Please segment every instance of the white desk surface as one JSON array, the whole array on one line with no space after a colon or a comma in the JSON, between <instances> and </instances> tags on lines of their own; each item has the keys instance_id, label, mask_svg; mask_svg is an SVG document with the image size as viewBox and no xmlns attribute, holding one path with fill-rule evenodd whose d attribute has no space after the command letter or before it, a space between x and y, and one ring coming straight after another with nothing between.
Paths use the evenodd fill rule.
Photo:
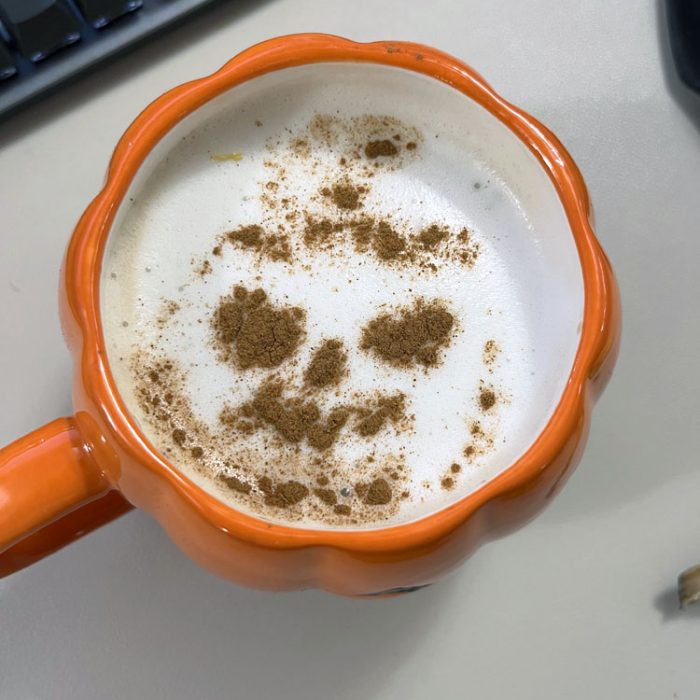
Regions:
<instances>
[{"instance_id":1,"label":"white desk surface","mask_svg":"<svg viewBox=\"0 0 700 700\"><path fill-rule=\"evenodd\" d=\"M404 39L432 44L471 63L505 96L534 114L557 133L582 168L595 204L598 234L611 257L621 284L624 313L623 347L615 376L598 406L585 458L565 489L544 514L519 532L485 547L447 581L395 600L366 602L341 599L319 592L272 594L240 589L203 572L181 554L146 514L132 513L25 571L0 581L0 696L3 700L125 698L233 698L263 700L478 698L499 700L696 699L700 696L700 613L676 610L674 587L678 571L700 561L700 282L700 100L682 92L670 70L658 3L641 0L535 0L528 2L481 0L270 0L266 2L229 2L0 124L0 445L70 410L70 365L55 312L59 262L74 223L101 183L112 147L129 122L151 99L174 85L210 72L246 46L277 34L321 30L361 40Z\"/></svg>"}]
</instances>

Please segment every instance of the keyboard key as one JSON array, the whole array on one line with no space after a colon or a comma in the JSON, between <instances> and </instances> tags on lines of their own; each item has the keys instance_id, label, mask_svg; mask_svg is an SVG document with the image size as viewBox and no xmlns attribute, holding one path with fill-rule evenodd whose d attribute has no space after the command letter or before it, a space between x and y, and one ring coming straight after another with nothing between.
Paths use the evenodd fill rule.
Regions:
<instances>
[{"instance_id":1,"label":"keyboard key","mask_svg":"<svg viewBox=\"0 0 700 700\"><path fill-rule=\"evenodd\" d=\"M65 0L0 0L0 17L21 54L32 61L39 61L55 51L78 40L80 36L79 23Z\"/></svg>"},{"instance_id":2,"label":"keyboard key","mask_svg":"<svg viewBox=\"0 0 700 700\"><path fill-rule=\"evenodd\" d=\"M76 0L78 6L89 23L96 28L101 28L120 17L141 8L143 4L143 0Z\"/></svg>"},{"instance_id":3,"label":"keyboard key","mask_svg":"<svg viewBox=\"0 0 700 700\"><path fill-rule=\"evenodd\" d=\"M672 54L680 77L688 87L700 93L700 4L695 0L667 0L667 15L670 32Z\"/></svg>"},{"instance_id":4,"label":"keyboard key","mask_svg":"<svg viewBox=\"0 0 700 700\"><path fill-rule=\"evenodd\" d=\"M3 80L14 75L17 71L14 61L11 54L0 39L0 80Z\"/></svg>"}]
</instances>

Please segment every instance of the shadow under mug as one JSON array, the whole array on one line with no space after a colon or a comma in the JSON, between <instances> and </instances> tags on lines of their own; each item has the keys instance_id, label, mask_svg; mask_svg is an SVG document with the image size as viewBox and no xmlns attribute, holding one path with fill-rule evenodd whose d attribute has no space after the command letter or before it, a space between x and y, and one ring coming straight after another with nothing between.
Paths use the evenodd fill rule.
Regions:
<instances>
[{"instance_id":1,"label":"shadow under mug","mask_svg":"<svg viewBox=\"0 0 700 700\"><path fill-rule=\"evenodd\" d=\"M591 229L589 197L577 166L556 138L533 118L500 98L474 70L444 53L422 45L399 42L357 43L334 36L303 34L269 40L242 52L213 75L174 88L147 107L122 136L112 157L105 185L81 218L70 241L62 270L60 309L63 329L75 363L73 416L56 420L0 450L0 576L13 573L137 506L159 521L175 543L200 565L237 583L262 589L285 590L315 587L350 596L392 595L428 585L464 561L479 544L525 523L557 492L580 457L587 431L592 402L605 384L615 360L620 330L619 296L610 266ZM225 505L177 471L144 437L121 400L108 366L99 310L100 273L103 252L116 212L140 166L159 141L184 118L218 96L251 79L290 67L339 61L389 66L440 81L480 105L524 144L548 176L561 203L577 249L583 281L583 317L577 353L561 398L547 425L518 460L486 484L446 508L413 522L371 530L304 529L266 522Z\"/></svg>"}]
</instances>

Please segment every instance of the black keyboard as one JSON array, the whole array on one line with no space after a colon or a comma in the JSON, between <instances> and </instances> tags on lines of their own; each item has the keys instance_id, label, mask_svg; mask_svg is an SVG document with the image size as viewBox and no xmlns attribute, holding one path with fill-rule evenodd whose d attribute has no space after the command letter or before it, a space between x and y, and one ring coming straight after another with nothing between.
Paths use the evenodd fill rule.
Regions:
<instances>
[{"instance_id":1,"label":"black keyboard","mask_svg":"<svg viewBox=\"0 0 700 700\"><path fill-rule=\"evenodd\" d=\"M218 0L0 0L0 118L106 58L140 41L204 6L212 4Z\"/></svg>"}]
</instances>

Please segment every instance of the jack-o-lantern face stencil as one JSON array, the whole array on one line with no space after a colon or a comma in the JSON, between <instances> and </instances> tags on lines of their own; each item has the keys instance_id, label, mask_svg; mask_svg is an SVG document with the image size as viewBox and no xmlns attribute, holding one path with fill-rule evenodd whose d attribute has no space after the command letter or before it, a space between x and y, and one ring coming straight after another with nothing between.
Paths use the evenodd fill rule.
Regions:
<instances>
[{"instance_id":1,"label":"jack-o-lantern face stencil","mask_svg":"<svg viewBox=\"0 0 700 700\"><path fill-rule=\"evenodd\" d=\"M133 285L136 312L115 335L130 338L109 351L116 379L148 438L177 468L229 504L271 520L320 527L378 527L410 520L441 508L477 488L524 450L541 359L536 356L532 301L523 300L523 290L531 286L538 253L522 240L529 227L519 203L499 180L476 160L458 170L454 143L387 113L317 113L292 125L267 123L249 109L234 133L218 122L181 141L155 169L120 224L126 252L139 267L128 279L105 277L109 295Z\"/></svg>"}]
</instances>

